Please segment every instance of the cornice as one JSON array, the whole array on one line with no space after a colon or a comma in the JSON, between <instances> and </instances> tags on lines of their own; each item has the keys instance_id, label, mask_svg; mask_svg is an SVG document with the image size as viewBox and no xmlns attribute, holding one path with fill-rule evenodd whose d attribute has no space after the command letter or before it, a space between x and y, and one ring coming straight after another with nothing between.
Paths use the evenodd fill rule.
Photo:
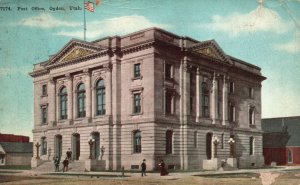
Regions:
<instances>
[{"instance_id":1,"label":"cornice","mask_svg":"<svg viewBox=\"0 0 300 185\"><path fill-rule=\"evenodd\" d=\"M125 55L132 53L137 52L138 52L142 50L148 49L154 46L155 41L148 41L148 42L140 44L141 45L134 45L130 47L122 48L121 50L124 56Z\"/></svg>"}]
</instances>

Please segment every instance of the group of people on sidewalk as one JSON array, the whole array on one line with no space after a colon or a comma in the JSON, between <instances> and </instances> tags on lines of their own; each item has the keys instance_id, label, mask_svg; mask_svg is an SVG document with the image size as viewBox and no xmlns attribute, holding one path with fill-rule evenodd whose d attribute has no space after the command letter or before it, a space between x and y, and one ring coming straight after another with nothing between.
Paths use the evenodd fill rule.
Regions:
<instances>
[{"instance_id":1,"label":"group of people on sidewalk","mask_svg":"<svg viewBox=\"0 0 300 185\"><path fill-rule=\"evenodd\" d=\"M63 165L63 172L64 172L68 171L69 167L69 164L71 160L72 152L70 149L70 147L66 153L66 157L63 161L62 163ZM59 172L60 158L61 157L58 156L54 157L55 172Z\"/></svg>"},{"instance_id":2,"label":"group of people on sidewalk","mask_svg":"<svg viewBox=\"0 0 300 185\"><path fill-rule=\"evenodd\" d=\"M163 160L162 159L158 165L160 169L160 174L161 176L165 176L169 174L168 170L167 172L165 165L166 166ZM146 159L143 159L143 161L141 165L141 170L142 170L141 174L142 178L143 176L147 176L146 173Z\"/></svg>"},{"instance_id":3,"label":"group of people on sidewalk","mask_svg":"<svg viewBox=\"0 0 300 185\"><path fill-rule=\"evenodd\" d=\"M69 149L66 153L66 157L63 161L62 163L63 165L63 172L64 172L68 171L69 167L69 164L71 160L72 152L69 147ZM160 174L161 176L165 176L169 174L169 173L166 169L165 164L163 160L162 159L158 165L160 169ZM60 158L61 157L58 156L54 157L55 172L59 172ZM146 170L147 166L146 165L146 159L143 159L141 166L142 173L141 174L142 178L143 176L147 176L146 174Z\"/></svg>"}]
</instances>

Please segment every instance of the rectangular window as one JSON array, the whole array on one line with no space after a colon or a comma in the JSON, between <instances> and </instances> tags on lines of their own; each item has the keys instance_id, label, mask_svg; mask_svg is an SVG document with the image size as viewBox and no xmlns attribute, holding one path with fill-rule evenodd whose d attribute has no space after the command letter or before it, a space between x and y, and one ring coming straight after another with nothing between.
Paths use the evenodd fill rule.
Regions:
<instances>
[{"instance_id":1,"label":"rectangular window","mask_svg":"<svg viewBox=\"0 0 300 185\"><path fill-rule=\"evenodd\" d=\"M203 116L205 117L209 117L209 96L207 95L203 95Z\"/></svg>"},{"instance_id":2,"label":"rectangular window","mask_svg":"<svg viewBox=\"0 0 300 185\"><path fill-rule=\"evenodd\" d=\"M135 95L134 93L133 106L134 104L133 113L141 113L141 94L140 93L136 93Z\"/></svg>"},{"instance_id":3,"label":"rectangular window","mask_svg":"<svg viewBox=\"0 0 300 185\"><path fill-rule=\"evenodd\" d=\"M234 83L235 82L230 82L229 85L229 93L234 93L234 88L235 90Z\"/></svg>"},{"instance_id":4,"label":"rectangular window","mask_svg":"<svg viewBox=\"0 0 300 185\"><path fill-rule=\"evenodd\" d=\"M229 107L229 121L234 122L235 122L235 106L231 105Z\"/></svg>"},{"instance_id":5,"label":"rectangular window","mask_svg":"<svg viewBox=\"0 0 300 185\"><path fill-rule=\"evenodd\" d=\"M248 96L249 98L253 98L254 96L254 92L253 88L250 88L249 86L248 91Z\"/></svg>"},{"instance_id":6,"label":"rectangular window","mask_svg":"<svg viewBox=\"0 0 300 185\"><path fill-rule=\"evenodd\" d=\"M47 85L45 84L43 85L42 86L42 96L47 96Z\"/></svg>"},{"instance_id":7,"label":"rectangular window","mask_svg":"<svg viewBox=\"0 0 300 185\"><path fill-rule=\"evenodd\" d=\"M41 151L41 155L46 155L47 153L47 143L46 138L42 138L42 142Z\"/></svg>"},{"instance_id":8,"label":"rectangular window","mask_svg":"<svg viewBox=\"0 0 300 185\"><path fill-rule=\"evenodd\" d=\"M45 125L47 122L47 107L43 107L41 108L42 118L42 125Z\"/></svg>"},{"instance_id":9,"label":"rectangular window","mask_svg":"<svg viewBox=\"0 0 300 185\"><path fill-rule=\"evenodd\" d=\"M172 101L173 97L172 99L172 94L168 92L166 92L165 96L166 94L165 101L165 114L172 114Z\"/></svg>"},{"instance_id":10,"label":"rectangular window","mask_svg":"<svg viewBox=\"0 0 300 185\"><path fill-rule=\"evenodd\" d=\"M171 64L167 64L166 62L165 67L165 78L167 79L171 79L173 77L172 74L172 65Z\"/></svg>"},{"instance_id":11,"label":"rectangular window","mask_svg":"<svg viewBox=\"0 0 300 185\"><path fill-rule=\"evenodd\" d=\"M172 152L172 146L173 142L172 144L173 140L172 142L173 132L170 130L169 129L166 133L166 154L171 154Z\"/></svg>"},{"instance_id":12,"label":"rectangular window","mask_svg":"<svg viewBox=\"0 0 300 185\"><path fill-rule=\"evenodd\" d=\"M221 149L224 149L224 133L222 133L221 136Z\"/></svg>"},{"instance_id":13,"label":"rectangular window","mask_svg":"<svg viewBox=\"0 0 300 185\"><path fill-rule=\"evenodd\" d=\"M140 63L136 63L138 64L134 64L134 78L138 78L141 77L141 67Z\"/></svg>"},{"instance_id":14,"label":"rectangular window","mask_svg":"<svg viewBox=\"0 0 300 185\"><path fill-rule=\"evenodd\" d=\"M250 144L249 149L249 154L252 155L254 154L254 138L252 137L250 137L249 142L249 146Z\"/></svg>"},{"instance_id":15,"label":"rectangular window","mask_svg":"<svg viewBox=\"0 0 300 185\"><path fill-rule=\"evenodd\" d=\"M249 118L249 125L254 125L254 109L255 108L251 107L249 109L249 116L248 114Z\"/></svg>"}]
</instances>

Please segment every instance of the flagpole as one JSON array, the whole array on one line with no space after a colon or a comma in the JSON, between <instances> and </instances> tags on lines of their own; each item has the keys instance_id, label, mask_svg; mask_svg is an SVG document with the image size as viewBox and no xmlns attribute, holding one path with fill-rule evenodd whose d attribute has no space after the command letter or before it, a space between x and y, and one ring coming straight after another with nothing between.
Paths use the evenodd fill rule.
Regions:
<instances>
[{"instance_id":1,"label":"flagpole","mask_svg":"<svg viewBox=\"0 0 300 185\"><path fill-rule=\"evenodd\" d=\"M86 41L86 17L85 13L86 15L85 11L86 7L85 9L85 2L86 4L85 0L84 1L84 41Z\"/></svg>"}]
</instances>

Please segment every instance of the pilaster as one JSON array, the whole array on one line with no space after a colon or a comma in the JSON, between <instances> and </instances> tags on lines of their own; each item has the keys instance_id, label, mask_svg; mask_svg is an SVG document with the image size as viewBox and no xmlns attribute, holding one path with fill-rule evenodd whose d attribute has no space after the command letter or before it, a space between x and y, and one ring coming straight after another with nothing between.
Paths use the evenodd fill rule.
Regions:
<instances>
[{"instance_id":1,"label":"pilaster","mask_svg":"<svg viewBox=\"0 0 300 185\"><path fill-rule=\"evenodd\" d=\"M217 115L218 99L218 86L217 77L215 73L214 72L212 83L212 91L211 95L212 93L211 104L211 112L212 124L216 124Z\"/></svg>"},{"instance_id":2,"label":"pilaster","mask_svg":"<svg viewBox=\"0 0 300 185\"><path fill-rule=\"evenodd\" d=\"M49 78L51 79L48 82L48 87L49 91L48 89L49 94L48 92L49 106L48 108L49 122L52 127L55 123L56 121L56 83L54 79L53 78Z\"/></svg>"},{"instance_id":3,"label":"pilaster","mask_svg":"<svg viewBox=\"0 0 300 185\"><path fill-rule=\"evenodd\" d=\"M223 97L222 108L223 112L222 117L223 115L222 120L222 125L227 125L228 123L228 80L226 76L224 74L223 83L223 87L222 91Z\"/></svg>"}]
</instances>

